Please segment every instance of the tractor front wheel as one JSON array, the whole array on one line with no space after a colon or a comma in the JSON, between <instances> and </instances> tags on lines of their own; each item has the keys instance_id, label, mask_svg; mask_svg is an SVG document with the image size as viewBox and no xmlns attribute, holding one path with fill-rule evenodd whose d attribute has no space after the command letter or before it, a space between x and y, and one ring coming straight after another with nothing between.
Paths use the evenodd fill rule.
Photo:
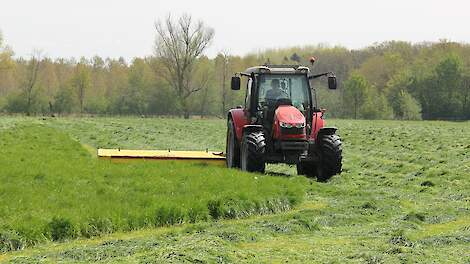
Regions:
<instances>
[{"instance_id":1,"label":"tractor front wheel","mask_svg":"<svg viewBox=\"0 0 470 264\"><path fill-rule=\"evenodd\" d=\"M304 175L310 178L312 178L316 177L317 173L316 172L316 164L313 162L301 162L297 163L297 174L300 175Z\"/></svg>"},{"instance_id":2,"label":"tractor front wheel","mask_svg":"<svg viewBox=\"0 0 470 264\"><path fill-rule=\"evenodd\" d=\"M242 141L241 146L241 154L240 163L242 171L257 172L264 173L265 169L265 157L264 159L266 145L265 140L264 133L260 131L255 132L244 133Z\"/></svg>"},{"instance_id":3,"label":"tractor front wheel","mask_svg":"<svg viewBox=\"0 0 470 264\"><path fill-rule=\"evenodd\" d=\"M338 135L324 135L318 138L317 145L318 143L318 150L317 154L319 158L319 160L315 162L301 162L297 164L297 170L298 174L303 175L310 177L316 177L318 181L326 181L335 175L341 173L342 163L342 152L341 141Z\"/></svg>"},{"instance_id":4,"label":"tractor front wheel","mask_svg":"<svg viewBox=\"0 0 470 264\"><path fill-rule=\"evenodd\" d=\"M320 160L316 167L317 181L326 181L335 175L340 173L342 166L342 145L340 137L334 134L332 135L323 135L318 138Z\"/></svg>"}]
</instances>

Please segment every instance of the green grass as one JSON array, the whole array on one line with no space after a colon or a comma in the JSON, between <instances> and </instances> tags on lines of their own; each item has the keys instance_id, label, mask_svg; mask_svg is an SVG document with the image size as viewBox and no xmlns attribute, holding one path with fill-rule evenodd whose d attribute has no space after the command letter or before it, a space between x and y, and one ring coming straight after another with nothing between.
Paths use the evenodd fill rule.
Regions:
<instances>
[{"instance_id":1,"label":"green grass","mask_svg":"<svg viewBox=\"0 0 470 264\"><path fill-rule=\"evenodd\" d=\"M414 122L330 120L330 124L337 126L344 142L344 171L326 184L304 179L302 183L306 189L306 199L292 210L234 220L213 221L183 224L175 227L151 228L130 232L119 232L91 239L79 239L64 243L47 242L30 249L0 255L0 260L19 263L56 262L87 263L93 261L113 263L277 263L398 263L470 263L470 134L470 122ZM187 133L181 130L185 125L181 119L139 119L135 118L77 119L31 119L5 118L0 121L0 127L11 127L16 123L37 123L65 131L81 142L92 146L165 148L172 145L167 136L172 135L178 139L175 148L185 149L185 140L192 149L224 149L225 120L194 120L189 130L192 136L203 136L209 139L193 141L192 137L184 138ZM294 174L294 167L270 165L267 173L277 175ZM265 177L282 181L301 181L298 177ZM176 130L163 127L159 124L167 124ZM243 173L235 171L237 177Z\"/></svg>"},{"instance_id":2,"label":"green grass","mask_svg":"<svg viewBox=\"0 0 470 264\"><path fill-rule=\"evenodd\" d=\"M303 199L306 180L301 177L286 178L255 175L199 163L184 163L175 161L159 162L134 162L126 164L115 164L106 160L98 160L78 142L72 139L65 133L41 124L19 124L0 131L0 167L2 171L0 177L0 251L4 252L50 240L59 241L79 237L91 237L117 231L127 231L143 228L197 222L223 218L238 218L256 214L263 214L284 211L299 203Z\"/></svg>"},{"instance_id":3,"label":"green grass","mask_svg":"<svg viewBox=\"0 0 470 264\"><path fill-rule=\"evenodd\" d=\"M87 144L97 147L116 148L147 149L201 150L207 149L221 151L225 151L225 123L220 120L214 119L194 119L189 121L182 119L152 118L102 118L98 119L92 118L74 119L55 119L39 120L48 125L68 132L81 142Z\"/></svg>"}]
</instances>

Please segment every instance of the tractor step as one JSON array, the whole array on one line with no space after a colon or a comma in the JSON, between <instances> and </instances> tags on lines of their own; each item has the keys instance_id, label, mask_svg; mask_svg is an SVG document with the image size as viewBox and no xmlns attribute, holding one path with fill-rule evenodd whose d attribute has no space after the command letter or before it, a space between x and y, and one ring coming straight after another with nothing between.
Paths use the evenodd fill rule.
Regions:
<instances>
[{"instance_id":1,"label":"tractor step","mask_svg":"<svg viewBox=\"0 0 470 264\"><path fill-rule=\"evenodd\" d=\"M174 160L205 163L220 165L225 165L225 154L222 152L200 151L185 151L163 150L137 150L115 149L98 149L97 152L98 157L102 159L110 159L111 161L122 162L133 160Z\"/></svg>"}]
</instances>

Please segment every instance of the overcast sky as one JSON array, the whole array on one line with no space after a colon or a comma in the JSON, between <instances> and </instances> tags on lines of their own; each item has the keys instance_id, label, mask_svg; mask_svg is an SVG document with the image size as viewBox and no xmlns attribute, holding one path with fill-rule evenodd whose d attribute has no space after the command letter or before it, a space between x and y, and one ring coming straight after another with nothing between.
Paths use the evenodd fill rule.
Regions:
<instances>
[{"instance_id":1,"label":"overcast sky","mask_svg":"<svg viewBox=\"0 0 470 264\"><path fill-rule=\"evenodd\" d=\"M429 41L437 41L443 38L461 42L470 42L470 1L466 0L310 0L284 1L240 0L229 1L187 0L112 0L1 0L0 5L0 29L7 44L12 47L17 56L29 56L34 49L40 49L49 57L90 57L97 55L104 57L117 57L122 56L128 59L152 54L152 49L155 37L154 22L170 13L177 15L187 13L204 22L215 29L215 38L207 53L210 57L222 50L226 50L233 54L241 55L263 49L323 43L337 44L352 48L359 48L378 42L389 40L402 40L414 42Z\"/></svg>"}]
</instances>

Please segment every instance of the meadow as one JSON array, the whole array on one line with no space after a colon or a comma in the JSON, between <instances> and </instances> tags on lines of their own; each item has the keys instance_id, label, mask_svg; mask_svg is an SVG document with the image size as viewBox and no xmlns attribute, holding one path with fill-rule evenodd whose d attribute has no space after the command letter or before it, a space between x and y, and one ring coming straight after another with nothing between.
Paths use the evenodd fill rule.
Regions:
<instances>
[{"instance_id":1,"label":"meadow","mask_svg":"<svg viewBox=\"0 0 470 264\"><path fill-rule=\"evenodd\" d=\"M146 228L229 218L239 218L254 214L264 214L288 210L303 199L306 180L300 177L290 179L278 177L258 176L200 163L186 163L174 161L144 161L125 164L116 164L109 161L97 159L94 141L84 147L65 132L92 131L96 132L96 128L71 127L67 130L55 128L56 122L46 126L43 122L18 122L14 124L7 121L0 132L0 172L0 252L23 249L28 246L48 241L60 241L80 237L93 237L117 231L126 231ZM132 135L135 131L130 131L128 126L123 130L115 130L111 135L125 134ZM65 123L59 124L65 126L79 124L80 120L73 120L73 124ZM99 134L94 140L101 140ZM166 141L171 141L168 133ZM113 146L112 142L104 145Z\"/></svg>"},{"instance_id":2,"label":"meadow","mask_svg":"<svg viewBox=\"0 0 470 264\"><path fill-rule=\"evenodd\" d=\"M2 227L9 223L23 223L23 229L36 225L46 237L45 241L23 251L11 251L0 255L0 261L16 263L88 263L94 261L113 263L280 263L288 262L306 263L470 263L470 126L469 122L430 122L330 120L329 125L336 125L343 140L344 154L343 173L325 184L294 175L295 167L270 165L265 176L199 165L141 163L121 165L97 162L90 153L94 147L198 149L222 150L225 142L225 121L213 119L184 121L180 119L140 118L7 118L0 119L1 138L1 214L14 211L18 218L2 218ZM175 224L158 222L142 225L135 231L128 221L120 221L127 210L138 217L125 219L141 219L145 212L155 213L156 207L149 211L144 210L153 199L147 194L160 195L149 190L160 190L158 184L166 184L164 189L179 190L183 184L192 178L188 175L209 178L197 188L187 189L196 194L204 186L208 198L199 204L205 218L192 223L187 206L178 206L185 216ZM83 212L93 210L107 216L112 223L126 223L91 238L82 233L80 226L101 226L89 220L100 218L78 214L72 208L84 205ZM57 209L69 220L74 234L60 242L51 242L50 224ZM239 197L226 205L236 207L240 214L234 217L226 207L222 210L230 220L214 219L205 208L216 197ZM54 200L49 200L52 194L24 192L38 187L50 176L55 181ZM288 201L282 209L254 210L274 199ZM72 158L77 166L54 169L59 160ZM71 188L94 188L87 192L69 192L62 187L67 178ZM173 206L196 200L186 192ZM43 150L26 167L24 163L31 153ZM26 198L36 201L34 210L27 206ZM146 184L136 184L136 175L143 176ZM157 199L165 199L169 192L164 193ZM38 215L45 215L44 219L36 220ZM243 188L236 187L243 180ZM72 193L82 196L71 198ZM46 156L50 164L43 163ZM103 207L95 207L103 201Z\"/></svg>"}]
</instances>

